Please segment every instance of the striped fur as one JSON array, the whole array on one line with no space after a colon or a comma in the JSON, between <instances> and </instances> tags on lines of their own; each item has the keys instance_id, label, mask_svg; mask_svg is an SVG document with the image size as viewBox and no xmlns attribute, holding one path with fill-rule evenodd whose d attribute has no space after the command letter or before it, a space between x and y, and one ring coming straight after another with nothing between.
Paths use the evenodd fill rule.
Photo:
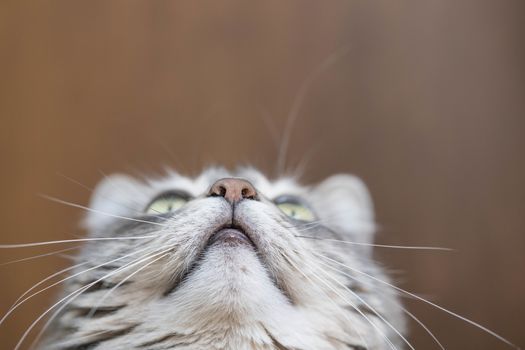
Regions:
<instances>
[{"instance_id":1,"label":"striped fur","mask_svg":"<svg viewBox=\"0 0 525 350\"><path fill-rule=\"evenodd\" d=\"M233 173L213 167L194 179L171 173L162 178L140 181L121 175L108 176L96 189L85 225L91 237L146 237L133 239L89 241L76 259L86 264L71 272L62 297L71 295L52 319L40 350L193 349L269 349L331 349L378 350L403 347L398 333L406 331L397 294L374 281L348 271L339 272L319 254L385 281L389 281L379 266L372 261L370 247L339 244L333 241L306 239L297 236L341 239L364 244L373 242L374 225L372 206L365 186L357 178L347 175L332 176L317 186L304 187L289 178L270 181L254 169L241 169ZM261 199L257 201L243 200L233 208L222 198L204 196L216 179L230 176L243 177L256 187ZM284 216L272 202L278 195L297 195L309 203L319 220L313 224L295 222ZM167 190L183 190L194 198L177 212L158 216L144 215L144 208L158 194ZM205 246L211 234L232 221L243 228L254 242L256 248L244 246ZM131 222L123 217L141 220Z\"/></svg>"}]
</instances>

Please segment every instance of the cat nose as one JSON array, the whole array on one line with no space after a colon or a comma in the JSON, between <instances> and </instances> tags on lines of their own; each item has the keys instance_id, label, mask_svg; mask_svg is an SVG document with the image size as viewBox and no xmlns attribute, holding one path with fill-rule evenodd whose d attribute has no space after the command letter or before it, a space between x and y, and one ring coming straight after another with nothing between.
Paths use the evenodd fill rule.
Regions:
<instances>
[{"instance_id":1,"label":"cat nose","mask_svg":"<svg viewBox=\"0 0 525 350\"><path fill-rule=\"evenodd\" d=\"M212 186L207 196L223 196L226 200L232 204L236 203L244 199L250 199L257 200L258 198L257 192L252 184L246 180L238 178L224 178L215 182Z\"/></svg>"}]
</instances>

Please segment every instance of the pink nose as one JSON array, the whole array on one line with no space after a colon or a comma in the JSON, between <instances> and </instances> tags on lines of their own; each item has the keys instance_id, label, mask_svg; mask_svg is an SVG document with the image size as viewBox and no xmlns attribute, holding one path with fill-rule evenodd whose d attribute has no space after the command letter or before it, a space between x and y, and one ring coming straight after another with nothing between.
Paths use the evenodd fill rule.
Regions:
<instances>
[{"instance_id":1,"label":"pink nose","mask_svg":"<svg viewBox=\"0 0 525 350\"><path fill-rule=\"evenodd\" d=\"M220 196L224 197L227 201L233 204L242 200L243 199L257 199L257 193L255 189L251 183L245 180L237 178L224 178L215 182L212 186L209 192L208 196Z\"/></svg>"}]
</instances>

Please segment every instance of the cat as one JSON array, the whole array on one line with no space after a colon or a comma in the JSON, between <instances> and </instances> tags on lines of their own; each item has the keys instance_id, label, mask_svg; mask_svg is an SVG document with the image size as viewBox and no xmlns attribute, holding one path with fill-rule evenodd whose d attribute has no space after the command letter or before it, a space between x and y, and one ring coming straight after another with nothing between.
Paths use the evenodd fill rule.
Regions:
<instances>
[{"instance_id":1,"label":"cat","mask_svg":"<svg viewBox=\"0 0 525 350\"><path fill-rule=\"evenodd\" d=\"M43 341L36 347L41 350L172 349L254 349L341 349L366 350L405 349L406 317L397 291L389 286L391 280L371 256L375 229L372 201L365 185L355 176L341 174L332 176L314 186L300 186L294 178L286 177L271 181L254 168L241 168L233 172L220 168L209 168L193 179L171 171L161 178L141 180L118 174L105 178L95 190L83 225L89 234L66 279L63 294L48 312Z\"/></svg>"}]
</instances>

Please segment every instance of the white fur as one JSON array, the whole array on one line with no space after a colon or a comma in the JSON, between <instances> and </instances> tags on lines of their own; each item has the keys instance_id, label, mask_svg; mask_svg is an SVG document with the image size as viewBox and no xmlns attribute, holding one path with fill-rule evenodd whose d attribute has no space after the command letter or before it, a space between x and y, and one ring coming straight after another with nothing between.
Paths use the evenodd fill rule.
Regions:
<instances>
[{"instance_id":1,"label":"white fur","mask_svg":"<svg viewBox=\"0 0 525 350\"><path fill-rule=\"evenodd\" d=\"M83 294L71 302L71 308L60 316L55 323L56 331L50 335L44 348L59 349L102 339L93 349L256 349L351 349L348 344L365 346L370 350L390 349L383 337L386 336L401 349L399 339L390 327L371 313L367 318L352 310L351 305L361 305L363 300L383 315L400 331L404 332L404 323L397 295L372 281L357 281L326 268L315 254L321 252L343 263L387 281L387 278L371 260L369 250L325 241L302 239L295 236L310 232L287 220L271 200L280 195L296 195L304 198L317 215L321 223L344 239L365 243L372 243L374 227L372 204L365 186L359 179L348 175L334 175L317 186L302 187L289 177L272 182L253 169L244 169L232 174L222 169L210 169L194 180L172 173L164 178L142 182L120 175L106 178L97 189L90 205L95 211L88 215L85 225L94 237L109 236L125 227L126 221L107 214L137 218L154 196L166 190L183 190L196 197L178 212L155 225L142 224L119 235L155 235L152 239L129 242L97 242L87 245L79 260L98 264L141 249L153 250L174 247L166 256L148 266L147 261L108 278L108 282L117 283L141 266L143 270L108 296L104 305L127 304L121 310L103 317L87 319L76 314L73 306L92 307L107 293L107 289ZM215 180L228 176L244 177L253 183L262 199L241 201L234 210L223 198L212 198L204 196ZM233 219L240 224L257 246L218 244L202 250L211 235ZM65 289L70 292L92 280L93 276L81 275ZM100 337L101 332L122 330L127 327L133 328L126 334L106 340ZM191 266L193 271L170 293L164 294ZM358 298L336 282L356 287ZM123 259L120 263L130 262L144 254ZM70 333L65 326L79 327Z\"/></svg>"}]
</instances>

